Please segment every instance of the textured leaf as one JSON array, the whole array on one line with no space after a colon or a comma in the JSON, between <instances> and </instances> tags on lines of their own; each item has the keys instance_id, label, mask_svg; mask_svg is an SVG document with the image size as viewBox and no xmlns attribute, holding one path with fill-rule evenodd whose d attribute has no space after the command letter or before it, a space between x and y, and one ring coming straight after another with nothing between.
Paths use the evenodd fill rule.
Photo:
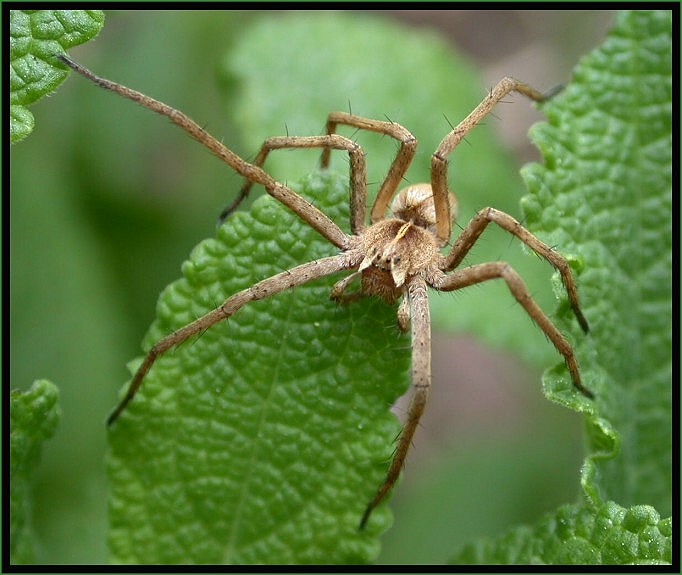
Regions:
<instances>
[{"instance_id":1,"label":"textured leaf","mask_svg":"<svg viewBox=\"0 0 682 575\"><path fill-rule=\"evenodd\" d=\"M671 513L672 478L671 397L672 364L671 341L672 150L671 13L651 11L620 13L618 24L603 45L583 60L566 90L542 108L550 122L537 126L531 134L545 156L545 166L531 165L523 171L531 192L523 201L529 227L568 256L577 271L584 312L592 327L589 338L582 337L572 322L566 305L560 311L564 330L573 330L586 385L598 395L595 405L567 392L563 368L548 371L544 378L545 391L551 399L587 414L590 453L581 473L586 504L563 508L530 530L521 527L496 542L470 548L455 560L467 562L621 563L671 561L670 520L659 521L658 513ZM570 525L563 535L555 527Z\"/></svg>"},{"instance_id":2,"label":"textured leaf","mask_svg":"<svg viewBox=\"0 0 682 575\"><path fill-rule=\"evenodd\" d=\"M663 564L672 562L672 522L670 518L663 520L651 506L638 506L626 509L612 502L608 502L595 509L580 505L567 505L560 508L555 515L548 515L533 528L521 527L509 533L494 543L482 541L467 547L457 559L463 563L532 564Z\"/></svg>"},{"instance_id":3,"label":"textured leaf","mask_svg":"<svg viewBox=\"0 0 682 575\"><path fill-rule=\"evenodd\" d=\"M568 90L545 107L550 123L538 127L532 134L546 157L547 169L533 167L525 173L533 195L526 203L529 222L536 223L539 210L543 210L543 220L536 225L552 242L579 259L581 292L591 327L590 337L581 341L585 369L601 374L592 384L598 396L598 416L607 419L623 438L620 456L598 465L602 477L596 480L606 496L626 505L648 502L667 514L671 509L671 400L672 358L671 352L672 220L671 216L672 136L671 16L669 12L623 12L616 28L602 47L584 60L576 71L574 80ZM614 435L597 420L591 425L594 448L604 452L604 435ZM597 472L592 461L585 469L585 482Z\"/></svg>"},{"instance_id":4,"label":"textured leaf","mask_svg":"<svg viewBox=\"0 0 682 575\"><path fill-rule=\"evenodd\" d=\"M374 533L388 524L387 510L378 510L365 533L357 530L364 507L381 481L398 427L387 407L407 386L408 347L395 328L395 310L371 298L343 307L329 301L329 287L342 276L317 281L243 308L233 318L206 331L197 341L189 342L158 360L132 404L111 430L110 477L113 485L110 544L115 562L292 563L366 562L379 552ZM183 266L184 278L168 287L159 300L158 318L147 336L145 347L215 306L229 295L279 271L333 253L337 250L270 197L258 199L250 213L235 214L219 231L216 239L202 242ZM304 186L304 193L337 222L348 221L346 179L313 176Z\"/></svg>"},{"instance_id":5,"label":"textured leaf","mask_svg":"<svg viewBox=\"0 0 682 575\"><path fill-rule=\"evenodd\" d=\"M35 382L27 392L12 391L10 395L10 502L10 561L14 564L31 563L34 559L34 538L32 524L33 507L32 502L32 472L39 459L43 443L52 437L59 421L60 411L58 405L58 390L51 382L44 380Z\"/></svg>"},{"instance_id":6,"label":"textured leaf","mask_svg":"<svg viewBox=\"0 0 682 575\"><path fill-rule=\"evenodd\" d=\"M10 141L14 143L20 141L32 131L34 124L33 116L26 107L53 90L66 78L67 72L61 67L55 67L53 56L71 47L81 44L95 36L103 26L104 16L103 11L65 10L44 10L35 11L10 10Z\"/></svg>"}]
</instances>

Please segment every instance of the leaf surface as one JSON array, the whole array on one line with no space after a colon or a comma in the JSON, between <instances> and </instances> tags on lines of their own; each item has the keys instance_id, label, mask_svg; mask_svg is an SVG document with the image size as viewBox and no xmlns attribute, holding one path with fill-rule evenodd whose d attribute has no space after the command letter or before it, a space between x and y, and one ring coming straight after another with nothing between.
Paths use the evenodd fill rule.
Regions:
<instances>
[{"instance_id":1,"label":"leaf surface","mask_svg":"<svg viewBox=\"0 0 682 575\"><path fill-rule=\"evenodd\" d=\"M463 563L530 564L602 564L606 565L621 564L664 564L672 562L672 518L662 519L651 506L637 506L627 509L619 506L613 502L609 502L595 509L582 505L564 505L554 514L548 515L534 526L517 528L494 542L482 541L467 547L457 559Z\"/></svg>"},{"instance_id":2,"label":"leaf surface","mask_svg":"<svg viewBox=\"0 0 682 575\"><path fill-rule=\"evenodd\" d=\"M54 67L54 55L74 46L81 44L95 36L103 26L104 18L103 12L98 10L25 10L10 10L10 142L16 143L30 134L34 126L34 119L27 107L56 88L66 78L67 74L63 67Z\"/></svg>"},{"instance_id":3,"label":"leaf surface","mask_svg":"<svg viewBox=\"0 0 682 575\"><path fill-rule=\"evenodd\" d=\"M532 528L518 528L497 540L471 546L455 558L456 562L629 563L671 562L671 522L658 516L671 513L672 478L671 395L672 368L671 311L672 232L671 223L672 143L671 20L669 11L621 12L617 25L602 46L586 57L575 70L574 79L565 91L542 107L549 122L536 126L531 135L543 153L546 165L528 165L523 172L531 193L522 200L528 226L550 245L557 245L579 273L579 288L583 309L591 328L588 338L581 335L565 302L559 309L562 330L572 333L586 385L598 396L594 404L572 393L565 379L563 366L546 371L543 382L548 398L586 414L589 453L581 472L584 503L559 509ZM557 295L562 292L559 282L555 281Z\"/></svg>"},{"instance_id":4,"label":"leaf surface","mask_svg":"<svg viewBox=\"0 0 682 575\"><path fill-rule=\"evenodd\" d=\"M546 158L546 170L534 165L525 173L531 192L525 203L528 218L549 240L577 258L584 309L591 326L590 336L579 343L585 371L600 374L591 384L599 398L591 427L592 448L599 459L605 452L604 435L614 435L599 419L607 419L621 437L621 451L616 458L598 463L592 458L584 470L584 485L596 483L606 496L628 506L648 502L667 515L671 510L671 417L672 341L671 319L672 279L672 134L671 23L669 11L645 11L620 13L618 24L602 46L582 61L568 90L545 107L549 122L538 127L532 134ZM585 492L591 499L597 495L589 486ZM537 221L538 209L543 212L542 221ZM549 375L546 385L553 386Z\"/></svg>"},{"instance_id":5,"label":"leaf surface","mask_svg":"<svg viewBox=\"0 0 682 575\"><path fill-rule=\"evenodd\" d=\"M55 385L45 380L35 381L29 391L11 391L10 396L10 439L9 443L10 463L10 512L10 560L14 565L30 563L35 560L35 537L33 531L33 490L32 478L39 459L43 443L52 437L57 427L60 416L60 410L57 404L58 398L58 391Z\"/></svg>"},{"instance_id":6,"label":"leaf surface","mask_svg":"<svg viewBox=\"0 0 682 575\"><path fill-rule=\"evenodd\" d=\"M405 338L396 331L394 309L370 298L342 307L329 300L329 287L343 276L339 274L246 306L229 320L215 326L159 359L134 400L111 430L110 474L113 486L110 541L114 562L301 563L367 562L379 551L373 534L389 522L386 508L378 510L366 532L357 531L361 515L382 479L399 426L387 408L407 387L409 351ZM145 347L214 307L230 295L286 268L334 253L336 249L270 197L262 197L248 213L235 214L219 231L216 239L202 242L183 266L184 278L169 286L159 300L157 320L147 336ZM303 194L337 221L348 221L346 181L323 174L309 178Z\"/></svg>"}]
</instances>

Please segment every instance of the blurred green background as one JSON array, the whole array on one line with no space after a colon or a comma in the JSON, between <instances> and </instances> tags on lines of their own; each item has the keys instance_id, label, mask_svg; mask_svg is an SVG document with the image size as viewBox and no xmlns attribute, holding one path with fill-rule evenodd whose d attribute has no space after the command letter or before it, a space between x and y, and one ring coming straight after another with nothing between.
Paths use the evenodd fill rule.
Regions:
<instances>
[{"instance_id":1,"label":"blurred green background","mask_svg":"<svg viewBox=\"0 0 682 575\"><path fill-rule=\"evenodd\" d=\"M229 169L163 119L73 76L55 94L30 108L36 117L36 131L11 151L10 228L10 388L26 389L36 378L49 378L60 387L63 417L56 435L45 447L36 486L35 521L39 538L38 561L53 563L106 562L105 419L128 375L125 363L140 354L139 343L152 319L158 291L180 274L180 266L194 244L214 233L216 217L241 184ZM542 362L487 347L467 335L437 333L434 342L434 389L400 487L392 500L396 525L384 536L380 562L444 563L457 545L537 517L576 496L582 453L580 416L546 402L539 391ZM250 22L262 17L263 12L110 11L99 38L69 53L94 71L163 100L188 113L237 152L248 158L257 152L252 143L273 133L251 134L246 144L231 121L231 97L239 85L222 71L222 63ZM543 89L568 81L575 61L600 42L613 19L612 13L588 11L388 11L374 14L410 27L435 30L481 72L481 94L504 75L513 75ZM509 149L515 165L539 159L525 132L542 116L528 105L498 106L490 123ZM533 293L551 309L553 298L545 269ZM489 293L505 297L502 309L521 316L504 288ZM549 344L534 358L558 362ZM452 385L448 376L456 365L458 385ZM519 248L509 240L504 245L511 253ZM321 131L325 118L312 118ZM440 116L440 110L423 111Z\"/></svg>"}]
</instances>

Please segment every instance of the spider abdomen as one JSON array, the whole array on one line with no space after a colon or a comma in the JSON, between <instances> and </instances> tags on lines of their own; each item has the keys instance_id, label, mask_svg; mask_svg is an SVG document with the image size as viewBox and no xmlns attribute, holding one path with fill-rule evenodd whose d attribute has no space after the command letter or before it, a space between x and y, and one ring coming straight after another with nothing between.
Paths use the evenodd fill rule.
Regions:
<instances>
[{"instance_id":1,"label":"spider abdomen","mask_svg":"<svg viewBox=\"0 0 682 575\"><path fill-rule=\"evenodd\" d=\"M436 209L433 197L432 185L428 183L418 183L403 188L396 196L391 205L391 211L395 217L403 220L412 222L434 234L436 233ZM458 208L457 200L454 194L450 192L448 194L448 201L452 220L456 219Z\"/></svg>"}]
</instances>

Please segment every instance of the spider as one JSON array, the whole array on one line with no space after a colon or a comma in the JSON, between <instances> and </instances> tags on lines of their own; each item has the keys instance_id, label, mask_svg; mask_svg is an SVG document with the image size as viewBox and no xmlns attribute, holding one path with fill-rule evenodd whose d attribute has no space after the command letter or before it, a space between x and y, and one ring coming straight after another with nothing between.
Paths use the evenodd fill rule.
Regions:
<instances>
[{"instance_id":1,"label":"spider","mask_svg":"<svg viewBox=\"0 0 682 575\"><path fill-rule=\"evenodd\" d=\"M167 117L246 179L236 200L224 210L221 219L227 217L248 194L254 183L262 185L270 195L282 203L339 250L338 254L301 264L265 279L229 297L218 307L165 337L152 346L134 375L125 395L108 418L107 424L111 425L134 397L149 370L160 355L191 337L230 317L245 305L324 276L344 270L353 272L332 286L330 298L342 304L363 296L377 296L390 304L398 302L397 325L402 332L411 330L412 360L411 375L413 394L404 425L385 478L361 518L360 529L365 526L371 513L393 487L405 461L412 439L425 408L431 383L431 344L428 288L447 292L501 277L515 298L563 356L575 388L590 399L594 396L581 382L579 368L571 345L535 302L518 273L505 262L499 261L476 264L457 269L489 223L493 222L515 236L559 271L572 309L583 332L588 333L588 324L580 309L576 286L566 259L536 237L511 216L492 207L481 208L461 231L444 255L441 251L450 241L452 224L457 214L457 203L447 184L448 156L469 132L508 93L517 92L537 102L549 97L510 76L500 80L477 107L444 137L431 159L431 182L409 185L395 193L416 152L417 140L409 131L397 123L370 119L343 112L333 112L328 115L325 135L273 137L266 140L252 164L239 157L182 112L127 87L100 77L61 54L58 60L100 86L115 92ZM331 149L347 151L350 161L350 236L321 211L287 186L275 180L261 167L271 151L285 148L321 148L321 168L328 167ZM335 133L339 124L390 136L399 142L399 149L372 205L367 223L365 154L356 142ZM361 289L348 293L349 284L359 278Z\"/></svg>"}]
</instances>

